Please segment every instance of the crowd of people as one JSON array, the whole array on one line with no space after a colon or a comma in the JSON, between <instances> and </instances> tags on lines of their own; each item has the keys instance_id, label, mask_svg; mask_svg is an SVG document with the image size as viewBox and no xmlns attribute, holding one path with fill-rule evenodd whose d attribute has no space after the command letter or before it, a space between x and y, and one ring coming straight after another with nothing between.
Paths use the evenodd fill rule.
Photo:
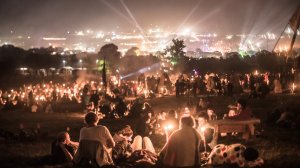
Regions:
<instances>
[{"instance_id":1,"label":"crowd of people","mask_svg":"<svg viewBox=\"0 0 300 168\"><path fill-rule=\"evenodd\" d=\"M152 98L158 96L170 95L174 94L178 97L183 96L197 96L203 94L228 95L228 96L237 95L244 93L248 93L250 98L263 97L271 92L276 93L294 93L297 89L292 75L279 74L261 73L257 71L251 74L220 74L208 73L200 75L195 71L191 74L179 74L171 76L167 73L163 73L159 76L145 76L145 74L140 74L137 81L129 81L123 80L119 77L115 76L111 77L107 84L99 81L71 82L62 84L49 82L32 85L25 85L19 88L4 91L0 90L0 111L12 111L18 109L22 109L26 108L33 112L42 111L48 113L55 111L60 111L64 112L73 110L71 105L81 104L83 109L89 107L96 111L100 110L101 105L107 114L107 106L112 110L120 103L122 107L126 97L133 97ZM123 109L119 115L124 116ZM126 102L126 106L131 103L133 102ZM66 103L69 107L65 107Z\"/></svg>"},{"instance_id":2,"label":"crowd of people","mask_svg":"<svg viewBox=\"0 0 300 168\"><path fill-rule=\"evenodd\" d=\"M139 166L158 167L198 167L202 164L216 165L229 164L236 164L241 167L250 167L261 166L263 162L256 149L239 144L226 145L218 143L215 138L216 131L214 127L209 124L208 120L215 120L218 118L206 100L200 98L199 102L192 107L185 107L179 110L171 110L168 112L163 112L155 113L148 103L140 104L140 113L136 114L139 118L137 125L137 129L132 130L130 125L127 125L123 128L115 132L113 136L107 127L97 124L101 116L94 111L86 114L85 119L86 126L80 130L79 142L75 143L69 139L69 135L65 132L59 134L58 137L52 145L52 153L54 160L59 156L63 155L64 161L67 162L71 160L78 166L86 167L87 165L95 167L108 165L111 166L122 166L135 167ZM247 107L247 103L245 99L239 99L236 106L230 106L231 111L223 118L231 120L247 120L253 117L251 110ZM160 151L156 151L150 139L151 134L162 134L166 136L166 143ZM212 152L203 157L202 153ZM60 138L63 134L65 138Z\"/></svg>"},{"instance_id":3,"label":"crowd of people","mask_svg":"<svg viewBox=\"0 0 300 168\"><path fill-rule=\"evenodd\" d=\"M226 145L218 143L215 138L216 130L208 121L217 119L240 120L252 119L253 115L245 99L239 99L236 106L229 106L228 112L222 116L215 114L214 110L207 100L200 98L198 103L189 105L180 109L171 109L167 111L154 112L151 106L144 98L174 94L178 97L185 96L190 97L205 94L224 95L231 96L235 94L249 93L249 98L263 97L271 92L279 93L295 91L295 87L290 86L293 80L291 77L279 74L260 73L256 72L252 74L234 75L228 75L208 73L201 75L194 72L190 75L180 74L172 78L165 72L159 77L140 75L137 81L126 81L113 76L107 83L92 81L68 83L61 84L52 82L33 85L25 85L19 88L6 91L0 91L0 105L1 111L27 110L33 112L43 112L47 113L72 111L71 107L75 105L86 113L85 120L86 126L80 130L79 143L71 140L68 132L60 132L52 145L51 153L55 162L60 163L72 161L75 165L84 166L89 165L94 167L108 165L143 165L163 167L197 167L204 163L214 165L227 164L236 164L241 167L246 166L250 167L262 165L263 161L255 149L239 144ZM138 119L134 131L128 125L118 131L112 136L107 127L98 124L99 118L123 118L125 117ZM154 134L160 134L166 136L166 143L161 151L156 151L149 137ZM273 115L272 122L283 123L288 117L288 108ZM203 158L201 154L211 152Z\"/></svg>"},{"instance_id":4,"label":"crowd of people","mask_svg":"<svg viewBox=\"0 0 300 168\"><path fill-rule=\"evenodd\" d=\"M269 92L278 93L286 93L295 92L295 86L293 83L295 77L291 74L285 74L277 73L279 74L264 73L260 73L256 70L254 73L246 74L223 74L207 73L200 76L196 71L190 76L183 74L179 75L175 83L176 93L177 97L184 95L195 96L206 93L210 93L218 95L226 95L231 96L235 94L248 93L253 98L262 97L266 96Z\"/></svg>"},{"instance_id":5,"label":"crowd of people","mask_svg":"<svg viewBox=\"0 0 300 168\"><path fill-rule=\"evenodd\" d=\"M90 112L85 115L85 119L86 127L80 129L79 142L73 142L67 132L62 132L58 134L57 138L52 144L52 153L53 158L56 163L64 163L73 161L74 164L80 167L85 167L89 166L96 167L114 166L133 167L193 167L199 167L204 165L237 165L241 167L253 167L263 165L264 161L260 158L257 150L251 147L247 147L241 144L234 144L228 145L213 143L205 131L201 130L205 124L209 130L214 128L208 126L208 117L203 113L197 114L193 114L187 111L182 112L181 117L171 116L175 114L171 110L170 115L166 120L170 125L170 121L174 121L173 123L178 125L171 128L165 127L167 138L166 143L160 151L156 151L148 135L142 135L132 130L129 124L112 135L108 128L102 125L98 125L99 117L96 113ZM211 153L204 157L202 154L210 151ZM243 115L242 109L239 115ZM239 107L241 102L237 102Z\"/></svg>"}]
</instances>

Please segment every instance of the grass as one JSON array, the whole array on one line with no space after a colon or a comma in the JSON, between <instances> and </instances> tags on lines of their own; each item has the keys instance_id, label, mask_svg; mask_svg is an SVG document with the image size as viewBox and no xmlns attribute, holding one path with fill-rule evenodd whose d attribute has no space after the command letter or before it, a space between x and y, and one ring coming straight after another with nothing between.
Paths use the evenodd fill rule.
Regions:
<instances>
[{"instance_id":1,"label":"grass","mask_svg":"<svg viewBox=\"0 0 300 168\"><path fill-rule=\"evenodd\" d=\"M0 141L0 168L9 167L56 167L70 167L70 165L51 165L47 160L50 153L50 146L51 142L55 137L57 133L64 130L68 127L70 128L70 135L73 140L78 140L80 128L84 126L83 121L83 113L59 113L47 114L39 113L17 112L8 112L4 113L0 113L0 128L6 130L13 132L17 132L21 122L25 128L35 130L38 123L41 125L41 131L49 133L47 137L37 141L28 142L10 141ZM300 132L297 128L288 129L261 124L263 131L262 135L246 142L239 137L228 137L220 138L220 143L230 144L233 143L241 143L256 147L259 151L261 156L265 161L264 167L300 167ZM253 113L264 122L269 114L277 107L283 104L291 107L294 112L299 112L300 104L300 96L290 95L283 95L275 96L270 95L263 99L250 100L249 105L252 109ZM164 111L168 111L171 109L177 109L186 106L188 98L162 97L149 100L155 112ZM212 108L213 108L219 117L228 111L227 105L234 103L237 98L227 97L209 97L208 99ZM136 123L134 119L117 119L113 120L101 120L100 123L107 126L112 133L123 125L130 124L133 128L137 127ZM161 149L165 142L164 136L155 135L150 137L154 145L157 152ZM194 98L192 102L198 102Z\"/></svg>"}]
</instances>

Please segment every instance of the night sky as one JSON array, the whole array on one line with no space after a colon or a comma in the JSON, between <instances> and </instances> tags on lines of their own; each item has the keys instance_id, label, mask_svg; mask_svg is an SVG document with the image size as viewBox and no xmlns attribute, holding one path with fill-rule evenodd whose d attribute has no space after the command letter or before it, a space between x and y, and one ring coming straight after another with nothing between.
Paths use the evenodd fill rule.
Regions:
<instances>
[{"instance_id":1,"label":"night sky","mask_svg":"<svg viewBox=\"0 0 300 168\"><path fill-rule=\"evenodd\" d=\"M213 32L221 34L236 33L257 33L269 31L276 33L283 29L294 11L300 3L300 0L0 0L0 35L8 34L12 30L16 33L35 33L56 34L83 29L84 30L89 29L107 31L128 32L134 29L139 30L147 30L148 28L157 26L166 30L175 31L188 27L193 31L199 33Z\"/></svg>"}]
</instances>

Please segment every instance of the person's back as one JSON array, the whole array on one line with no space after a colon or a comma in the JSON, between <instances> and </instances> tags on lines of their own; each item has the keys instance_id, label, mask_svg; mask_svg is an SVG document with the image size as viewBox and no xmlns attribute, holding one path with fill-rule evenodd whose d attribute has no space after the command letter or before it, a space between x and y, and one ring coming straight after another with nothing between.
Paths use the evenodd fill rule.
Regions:
<instances>
[{"instance_id":1,"label":"person's back","mask_svg":"<svg viewBox=\"0 0 300 168\"><path fill-rule=\"evenodd\" d=\"M166 161L170 163L165 163L167 164L180 167L181 166L190 166L194 164L194 157L190 157L193 156L195 149L195 137L192 129L182 129L177 131L176 131L171 135L170 139L172 138L173 141L170 141L170 147L166 154L167 155L173 155L173 156L172 160L168 160ZM174 154L169 154L168 152L172 153Z\"/></svg>"},{"instance_id":2,"label":"person's back","mask_svg":"<svg viewBox=\"0 0 300 168\"><path fill-rule=\"evenodd\" d=\"M109 131L105 126L97 125L99 119L97 115L94 113L89 113L85 116L85 120L87 124L87 127L82 128L80 131L79 143L79 147L78 151L75 156L75 163L80 165L81 164L86 161L91 161L92 165L96 165L100 166L108 164L113 164L112 160L111 155L108 151L107 148L111 148L115 146L115 143Z\"/></svg>"},{"instance_id":3,"label":"person's back","mask_svg":"<svg viewBox=\"0 0 300 168\"><path fill-rule=\"evenodd\" d=\"M199 163L200 157L198 156L198 152L200 140L200 136L198 132L193 128L194 124L193 118L189 117L183 117L181 120L181 129L178 130L172 133L166 144L163 148L161 152L162 161L164 166L171 167L192 167ZM187 120L188 121L183 121L183 120Z\"/></svg>"},{"instance_id":4,"label":"person's back","mask_svg":"<svg viewBox=\"0 0 300 168\"><path fill-rule=\"evenodd\" d=\"M123 100L119 101L119 103L117 105L115 111L116 109L116 111L119 116L120 117L124 117L125 113L127 109L127 107Z\"/></svg>"},{"instance_id":5,"label":"person's back","mask_svg":"<svg viewBox=\"0 0 300 168\"><path fill-rule=\"evenodd\" d=\"M108 130L105 126L99 125L92 127L85 127L80 130L80 140L92 140L99 141L104 144L106 144L107 137L108 139L110 135L110 134Z\"/></svg>"},{"instance_id":6,"label":"person's back","mask_svg":"<svg viewBox=\"0 0 300 168\"><path fill-rule=\"evenodd\" d=\"M98 103L99 99L100 99L98 94L97 91L93 91L93 93L90 98L90 101L94 103L95 106L98 106Z\"/></svg>"}]
</instances>

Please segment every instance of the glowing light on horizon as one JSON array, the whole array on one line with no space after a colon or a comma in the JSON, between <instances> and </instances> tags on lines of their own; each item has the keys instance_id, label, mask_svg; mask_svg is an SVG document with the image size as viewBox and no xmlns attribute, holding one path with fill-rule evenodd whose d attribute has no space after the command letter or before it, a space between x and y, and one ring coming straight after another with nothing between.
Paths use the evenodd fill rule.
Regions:
<instances>
[{"instance_id":1,"label":"glowing light on horizon","mask_svg":"<svg viewBox=\"0 0 300 168\"><path fill-rule=\"evenodd\" d=\"M79 31L75 34L78 36L84 36L85 35L83 31Z\"/></svg>"},{"instance_id":2,"label":"glowing light on horizon","mask_svg":"<svg viewBox=\"0 0 300 168\"><path fill-rule=\"evenodd\" d=\"M46 41L65 41L66 39L67 38L63 38L49 37L43 37L42 39Z\"/></svg>"},{"instance_id":3,"label":"glowing light on horizon","mask_svg":"<svg viewBox=\"0 0 300 168\"><path fill-rule=\"evenodd\" d=\"M97 39L99 39L102 38L100 39L104 38L104 33L102 32L98 32L95 37Z\"/></svg>"},{"instance_id":4,"label":"glowing light on horizon","mask_svg":"<svg viewBox=\"0 0 300 168\"><path fill-rule=\"evenodd\" d=\"M177 33L182 36L186 36L190 35L191 31L191 29L189 28L184 28L181 32Z\"/></svg>"}]
</instances>

